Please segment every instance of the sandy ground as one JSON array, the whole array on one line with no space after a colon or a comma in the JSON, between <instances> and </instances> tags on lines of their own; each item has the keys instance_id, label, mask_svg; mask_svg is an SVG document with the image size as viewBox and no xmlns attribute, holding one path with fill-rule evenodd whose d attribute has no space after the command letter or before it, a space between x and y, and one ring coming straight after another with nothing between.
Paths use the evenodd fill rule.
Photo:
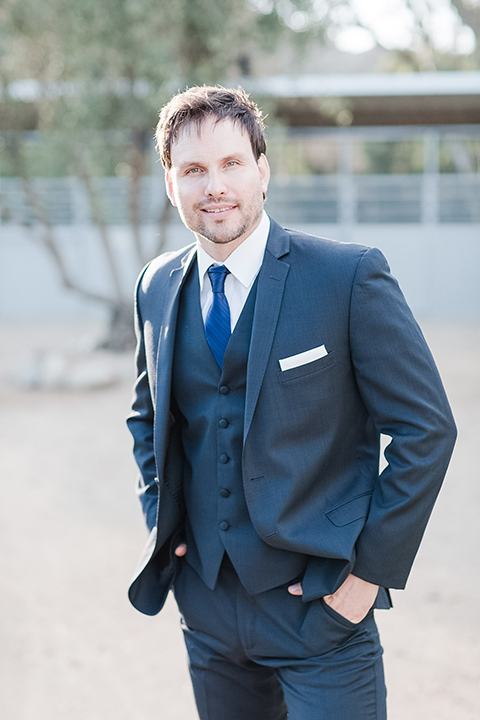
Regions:
<instances>
[{"instance_id":1,"label":"sandy ground","mask_svg":"<svg viewBox=\"0 0 480 720\"><path fill-rule=\"evenodd\" d=\"M136 471L131 456L131 442L124 423L130 397L130 382L96 392L67 392L21 391L10 379L10 370L36 346L65 347L93 329L89 326L25 326L0 323L0 472L2 495L0 510L1 565L0 570L0 719L9 720L195 720L195 714L177 612L172 600L157 618L141 616L128 604L126 589L146 535L133 490ZM480 432L480 325L424 324L424 329L436 357L455 412L460 434L454 457L406 592L394 592L395 611L377 613L385 652L390 720L477 720L480 716L480 648L478 548L480 544L480 477L477 456Z\"/></svg>"}]
</instances>

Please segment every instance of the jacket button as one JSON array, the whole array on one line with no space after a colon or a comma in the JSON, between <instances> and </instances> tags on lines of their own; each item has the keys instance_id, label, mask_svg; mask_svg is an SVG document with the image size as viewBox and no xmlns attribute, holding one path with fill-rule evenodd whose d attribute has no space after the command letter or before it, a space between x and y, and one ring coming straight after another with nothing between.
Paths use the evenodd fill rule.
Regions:
<instances>
[{"instance_id":1,"label":"jacket button","mask_svg":"<svg viewBox=\"0 0 480 720\"><path fill-rule=\"evenodd\" d=\"M224 521L220 522L219 526L221 530L225 531L229 529L229 524L227 521Z\"/></svg>"},{"instance_id":2,"label":"jacket button","mask_svg":"<svg viewBox=\"0 0 480 720\"><path fill-rule=\"evenodd\" d=\"M227 386L221 386L219 389L220 394L225 395L227 395L230 391L229 387Z\"/></svg>"},{"instance_id":3,"label":"jacket button","mask_svg":"<svg viewBox=\"0 0 480 720\"><path fill-rule=\"evenodd\" d=\"M221 418L218 423L219 427L223 428L227 428L229 424L227 420L225 418Z\"/></svg>"},{"instance_id":4,"label":"jacket button","mask_svg":"<svg viewBox=\"0 0 480 720\"><path fill-rule=\"evenodd\" d=\"M223 455L220 455L219 459L222 464L224 464L228 463L229 459L229 457L225 454L221 454Z\"/></svg>"},{"instance_id":5,"label":"jacket button","mask_svg":"<svg viewBox=\"0 0 480 720\"><path fill-rule=\"evenodd\" d=\"M223 487L220 491L220 495L224 498L228 498L230 496L230 492L228 489L224 488Z\"/></svg>"}]
</instances>

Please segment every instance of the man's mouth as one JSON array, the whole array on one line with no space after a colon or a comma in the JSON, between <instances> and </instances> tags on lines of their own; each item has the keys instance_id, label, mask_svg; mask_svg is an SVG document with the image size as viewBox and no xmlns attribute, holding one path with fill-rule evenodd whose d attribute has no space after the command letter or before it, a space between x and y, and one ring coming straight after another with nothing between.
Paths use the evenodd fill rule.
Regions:
<instances>
[{"instance_id":1,"label":"man's mouth","mask_svg":"<svg viewBox=\"0 0 480 720\"><path fill-rule=\"evenodd\" d=\"M229 207L215 208L202 208L203 212L205 212L209 214L220 214L226 212L235 208L235 206L227 206Z\"/></svg>"}]
</instances>

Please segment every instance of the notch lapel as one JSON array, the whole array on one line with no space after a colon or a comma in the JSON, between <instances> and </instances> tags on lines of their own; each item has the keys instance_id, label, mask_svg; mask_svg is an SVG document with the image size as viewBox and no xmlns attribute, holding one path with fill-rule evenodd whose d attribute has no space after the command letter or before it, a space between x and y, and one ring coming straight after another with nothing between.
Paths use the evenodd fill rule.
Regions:
<instances>
[{"instance_id":1,"label":"notch lapel","mask_svg":"<svg viewBox=\"0 0 480 720\"><path fill-rule=\"evenodd\" d=\"M277 325L286 281L290 266L287 262L278 259L289 252L290 240L288 233L271 219L271 227L264 258L258 279L257 293L248 362L244 427L244 445L250 428L270 354Z\"/></svg>"}]
</instances>

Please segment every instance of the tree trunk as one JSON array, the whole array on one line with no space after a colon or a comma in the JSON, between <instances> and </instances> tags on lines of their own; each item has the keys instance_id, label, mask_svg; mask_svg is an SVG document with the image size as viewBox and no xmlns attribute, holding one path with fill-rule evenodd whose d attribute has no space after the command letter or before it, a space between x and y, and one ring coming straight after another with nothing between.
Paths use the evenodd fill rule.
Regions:
<instances>
[{"instance_id":1,"label":"tree trunk","mask_svg":"<svg viewBox=\"0 0 480 720\"><path fill-rule=\"evenodd\" d=\"M134 349L136 342L134 330L133 315L133 300L132 303L124 303L113 306L111 311L107 333L103 340L98 344L98 349L108 350L114 352L127 352Z\"/></svg>"},{"instance_id":2,"label":"tree trunk","mask_svg":"<svg viewBox=\"0 0 480 720\"><path fill-rule=\"evenodd\" d=\"M101 235L106 242L106 249L113 271L116 294L115 299L84 287L74 280L66 264L58 246L53 225L47 207L37 192L32 177L30 177L18 136L13 141L8 147L8 151L14 163L16 172L21 179L26 202L42 232L39 240L52 259L57 269L63 287L73 291L90 300L96 301L108 306L110 314L109 322L105 338L98 346L99 349L105 349L117 352L131 351L135 344L133 317L133 304L122 299L121 294L120 278L117 273L112 249L104 231ZM86 180L87 185L91 182L91 178L87 175ZM90 186L90 200L93 195L93 190ZM29 225L28 229L33 232L35 228ZM106 226L102 226L101 230L106 230Z\"/></svg>"},{"instance_id":3,"label":"tree trunk","mask_svg":"<svg viewBox=\"0 0 480 720\"><path fill-rule=\"evenodd\" d=\"M164 249L167 241L168 233L168 228L171 216L173 206L168 198L165 198L164 204L159 218L158 227L158 233L157 235L158 239L156 247L156 254L160 254Z\"/></svg>"},{"instance_id":4,"label":"tree trunk","mask_svg":"<svg viewBox=\"0 0 480 720\"><path fill-rule=\"evenodd\" d=\"M146 157L149 146L149 138L146 130L134 129L132 133L133 146L131 156L131 163L132 173L129 187L130 213L133 246L140 270L148 259L144 255L141 237L141 226L142 222L141 213L141 198L142 180L145 174Z\"/></svg>"}]
</instances>

